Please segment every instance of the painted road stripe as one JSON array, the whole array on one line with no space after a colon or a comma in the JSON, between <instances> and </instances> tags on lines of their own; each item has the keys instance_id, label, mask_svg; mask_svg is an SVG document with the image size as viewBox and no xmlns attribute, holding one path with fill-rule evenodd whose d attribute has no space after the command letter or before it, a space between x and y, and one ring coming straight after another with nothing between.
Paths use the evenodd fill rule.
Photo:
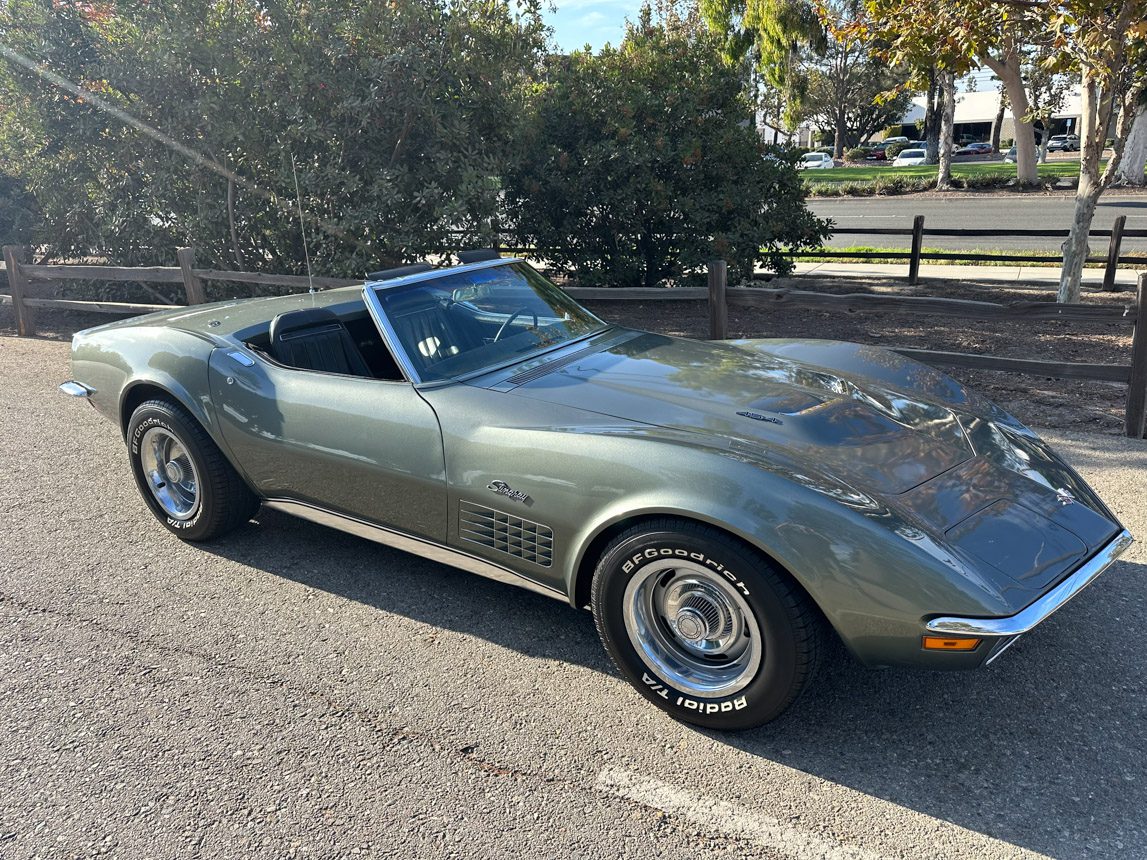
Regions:
<instances>
[{"instance_id":1,"label":"painted road stripe","mask_svg":"<svg viewBox=\"0 0 1147 860\"><path fill-rule=\"evenodd\" d=\"M625 770L606 768L599 773L595 786L597 790L662 811L672 816L686 819L711 832L752 841L763 847L781 852L795 860L884 860L883 855L860 847L851 847L724 801L691 792L658 780L638 775Z\"/></svg>"}]
</instances>

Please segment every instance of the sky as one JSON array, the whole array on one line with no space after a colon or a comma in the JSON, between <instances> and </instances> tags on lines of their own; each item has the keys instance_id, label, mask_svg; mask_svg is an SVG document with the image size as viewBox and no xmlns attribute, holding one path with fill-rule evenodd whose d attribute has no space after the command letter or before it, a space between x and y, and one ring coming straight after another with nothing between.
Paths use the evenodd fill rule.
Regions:
<instances>
[{"instance_id":1,"label":"sky","mask_svg":"<svg viewBox=\"0 0 1147 860\"><path fill-rule=\"evenodd\" d=\"M553 8L548 8L550 3L543 3L544 17L553 30L554 39L562 51L570 51L582 48L588 43L595 50L600 49L607 41L617 46L623 36L625 19L636 17L642 0L551 0Z\"/></svg>"}]
</instances>

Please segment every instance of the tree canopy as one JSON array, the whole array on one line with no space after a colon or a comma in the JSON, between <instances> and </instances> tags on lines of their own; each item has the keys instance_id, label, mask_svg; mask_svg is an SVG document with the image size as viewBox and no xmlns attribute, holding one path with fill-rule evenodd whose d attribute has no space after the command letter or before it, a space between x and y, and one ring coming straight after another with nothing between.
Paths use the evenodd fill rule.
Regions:
<instances>
[{"instance_id":1,"label":"tree canopy","mask_svg":"<svg viewBox=\"0 0 1147 860\"><path fill-rule=\"evenodd\" d=\"M29 240L52 244L61 254L102 252L120 262L150 261L180 244L193 244L215 263L296 270L302 259L294 202L292 161L297 167L316 265L331 273L358 274L445 243L448 229L460 228L490 235L499 201L500 177L517 150L524 104L545 50L545 31L534 0L519 15L506 0L373 0L362 3L298 0L205 4L191 0L129 0L112 4L12 0L0 8L7 63L0 64L0 97L5 117L0 156L20 189L31 195L44 216ZM123 122L108 106L194 151L199 161ZM72 94L48 81L44 74L59 76L99 98Z\"/></svg>"}]
</instances>

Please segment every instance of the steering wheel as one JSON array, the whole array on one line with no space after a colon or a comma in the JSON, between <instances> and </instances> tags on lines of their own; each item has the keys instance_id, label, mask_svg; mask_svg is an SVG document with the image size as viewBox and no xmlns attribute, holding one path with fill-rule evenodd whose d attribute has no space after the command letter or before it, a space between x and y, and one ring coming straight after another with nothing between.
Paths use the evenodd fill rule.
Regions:
<instances>
[{"instance_id":1,"label":"steering wheel","mask_svg":"<svg viewBox=\"0 0 1147 860\"><path fill-rule=\"evenodd\" d=\"M538 317L536 311L532 311L527 307L524 306L513 312L499 328L494 337L492 342L497 343L500 339L506 330L522 313L527 312L531 313L533 318L533 325L535 329L538 327Z\"/></svg>"}]
</instances>

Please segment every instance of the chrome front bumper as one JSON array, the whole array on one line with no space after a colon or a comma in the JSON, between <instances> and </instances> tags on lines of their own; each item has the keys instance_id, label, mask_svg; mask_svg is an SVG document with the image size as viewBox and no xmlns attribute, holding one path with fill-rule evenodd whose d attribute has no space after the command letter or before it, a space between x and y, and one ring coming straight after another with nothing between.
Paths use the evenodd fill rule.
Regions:
<instances>
[{"instance_id":1,"label":"chrome front bumper","mask_svg":"<svg viewBox=\"0 0 1147 860\"><path fill-rule=\"evenodd\" d=\"M939 617L928 622L926 626L929 633L954 634L987 637L1015 637L1030 631L1072 599L1107 569L1134 541L1127 529L1123 531L1063 581L1023 610L1012 616L991 618Z\"/></svg>"},{"instance_id":2,"label":"chrome front bumper","mask_svg":"<svg viewBox=\"0 0 1147 860\"><path fill-rule=\"evenodd\" d=\"M83 398L90 397L94 390L80 383L70 380L61 384L58 388L60 392L69 396Z\"/></svg>"}]
</instances>

